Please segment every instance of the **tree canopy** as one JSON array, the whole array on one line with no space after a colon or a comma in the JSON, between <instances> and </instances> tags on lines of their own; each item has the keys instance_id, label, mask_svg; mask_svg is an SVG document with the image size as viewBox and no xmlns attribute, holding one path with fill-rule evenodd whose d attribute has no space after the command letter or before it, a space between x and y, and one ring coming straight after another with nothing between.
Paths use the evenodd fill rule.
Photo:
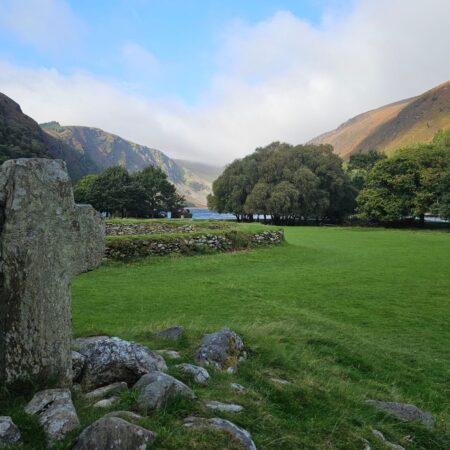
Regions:
<instances>
[{"instance_id":1,"label":"tree canopy","mask_svg":"<svg viewBox=\"0 0 450 450\"><path fill-rule=\"evenodd\" d=\"M236 160L227 167L223 173L213 184L213 194L208 197L208 206L219 212L226 212L235 214L239 220L251 220L254 214L270 215L274 223L293 223L310 219L337 221L342 219L353 210L356 192L342 166L342 160L334 154L331 145L304 145L294 146L283 143L275 142L264 148L259 148L252 154L240 160Z\"/></svg>"},{"instance_id":2,"label":"tree canopy","mask_svg":"<svg viewBox=\"0 0 450 450\"><path fill-rule=\"evenodd\" d=\"M90 203L98 210L112 215L140 217L158 217L164 212L174 212L184 208L184 198L177 194L175 186L168 181L167 176L160 168L149 166L141 171L130 174L126 169L120 166L113 166L96 175L89 175L82 178L74 188L75 200L79 203Z\"/></svg>"}]
</instances>

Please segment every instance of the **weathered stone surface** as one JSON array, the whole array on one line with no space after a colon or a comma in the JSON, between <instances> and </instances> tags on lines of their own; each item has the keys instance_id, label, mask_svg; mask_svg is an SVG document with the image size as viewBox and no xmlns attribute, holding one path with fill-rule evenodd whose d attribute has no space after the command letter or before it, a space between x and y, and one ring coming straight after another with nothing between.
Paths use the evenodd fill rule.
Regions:
<instances>
[{"instance_id":1,"label":"weathered stone surface","mask_svg":"<svg viewBox=\"0 0 450 450\"><path fill-rule=\"evenodd\" d=\"M163 358L142 345L120 339L116 337L106 337L102 336L97 338L83 338L74 340L77 351L83 355L86 359L84 368L80 382L84 390L88 390L107 385L119 381L123 381L129 384L134 384L142 375L154 371L168 370L166 364Z\"/></svg>"},{"instance_id":2,"label":"weathered stone surface","mask_svg":"<svg viewBox=\"0 0 450 450\"><path fill-rule=\"evenodd\" d=\"M114 396L106 399L103 399L97 402L92 406L95 408L105 408L103 409L109 408L115 403L117 402L118 398Z\"/></svg>"},{"instance_id":3,"label":"weathered stone surface","mask_svg":"<svg viewBox=\"0 0 450 450\"><path fill-rule=\"evenodd\" d=\"M202 385L206 384L210 378L210 376L208 372L205 368L190 364L186 363L176 365L177 368L184 373L190 375L195 383Z\"/></svg>"},{"instance_id":4,"label":"weathered stone surface","mask_svg":"<svg viewBox=\"0 0 450 450\"><path fill-rule=\"evenodd\" d=\"M406 422L419 421L423 423L426 427L430 428L434 427L435 423L433 416L428 413L421 410L416 406L412 404L382 401L372 400L366 400L365 403L373 406L392 415L397 418L401 420Z\"/></svg>"},{"instance_id":5,"label":"weathered stone surface","mask_svg":"<svg viewBox=\"0 0 450 450\"><path fill-rule=\"evenodd\" d=\"M19 430L12 420L12 418L8 416L0 416L0 448L8 446L14 444L20 443L21 439L21 435Z\"/></svg>"},{"instance_id":6,"label":"weathered stone surface","mask_svg":"<svg viewBox=\"0 0 450 450\"><path fill-rule=\"evenodd\" d=\"M130 411L122 410L120 411L114 411L107 414L102 417L106 418L111 417L117 417L129 421L131 420L138 421L144 418L140 415Z\"/></svg>"},{"instance_id":7,"label":"weathered stone surface","mask_svg":"<svg viewBox=\"0 0 450 450\"><path fill-rule=\"evenodd\" d=\"M80 426L79 420L71 398L71 392L67 389L48 389L37 393L25 408L25 412L32 415L36 415L46 434L49 444L65 438L69 432Z\"/></svg>"},{"instance_id":8,"label":"weathered stone surface","mask_svg":"<svg viewBox=\"0 0 450 450\"><path fill-rule=\"evenodd\" d=\"M156 435L152 432L139 426L130 423L118 417L108 417L99 419L83 431L78 438L71 450L145 450L154 442Z\"/></svg>"},{"instance_id":9,"label":"weathered stone surface","mask_svg":"<svg viewBox=\"0 0 450 450\"><path fill-rule=\"evenodd\" d=\"M237 392L242 393L246 392L247 389L243 386L237 383L230 383L230 389L231 389Z\"/></svg>"},{"instance_id":10,"label":"weathered stone surface","mask_svg":"<svg viewBox=\"0 0 450 450\"><path fill-rule=\"evenodd\" d=\"M185 428L204 429L211 429L216 430L230 434L235 439L240 442L245 450L257 450L256 446L251 437L250 433L227 420L219 418L213 418L209 419L197 417L188 417L183 421Z\"/></svg>"},{"instance_id":11,"label":"weathered stone surface","mask_svg":"<svg viewBox=\"0 0 450 450\"><path fill-rule=\"evenodd\" d=\"M140 391L137 401L138 406L140 411L144 412L161 409L165 404L174 398L179 396L194 399L195 395L193 391L190 388L180 381L169 375L162 372L153 372L143 376L135 385L134 388Z\"/></svg>"},{"instance_id":12,"label":"weathered stone surface","mask_svg":"<svg viewBox=\"0 0 450 450\"><path fill-rule=\"evenodd\" d=\"M205 335L202 339L200 346L197 351L196 358L199 364L206 365L211 365L219 369L232 372L237 368L238 362L245 358L244 345L242 339L236 333L225 327L217 332Z\"/></svg>"},{"instance_id":13,"label":"weathered stone surface","mask_svg":"<svg viewBox=\"0 0 450 450\"><path fill-rule=\"evenodd\" d=\"M225 403L217 401L205 401L205 406L210 409L215 410L222 412L231 412L235 413L243 411L243 407L240 405L232 403Z\"/></svg>"},{"instance_id":14,"label":"weathered stone surface","mask_svg":"<svg viewBox=\"0 0 450 450\"><path fill-rule=\"evenodd\" d=\"M116 393L122 392L128 389L127 383L123 382L117 382L97 389L93 391L89 392L84 395L87 400L93 400L102 399Z\"/></svg>"},{"instance_id":15,"label":"weathered stone surface","mask_svg":"<svg viewBox=\"0 0 450 450\"><path fill-rule=\"evenodd\" d=\"M273 382L273 383L281 385L287 385L291 383L287 380L280 378L273 377L269 379Z\"/></svg>"},{"instance_id":16,"label":"weathered stone surface","mask_svg":"<svg viewBox=\"0 0 450 450\"><path fill-rule=\"evenodd\" d=\"M385 446L394 450L405 450L405 448L400 445L393 443L387 440L383 434L379 431L374 429L375 430L372 430L373 435L382 442L383 442Z\"/></svg>"},{"instance_id":17,"label":"weathered stone surface","mask_svg":"<svg viewBox=\"0 0 450 450\"><path fill-rule=\"evenodd\" d=\"M81 375L82 371L84 367L85 359L85 357L79 353L75 351L72 351L72 377L74 382L78 381Z\"/></svg>"},{"instance_id":18,"label":"weathered stone surface","mask_svg":"<svg viewBox=\"0 0 450 450\"><path fill-rule=\"evenodd\" d=\"M185 333L185 328L181 326L175 326L168 328L155 333L156 336L163 339L176 340L178 340L182 338L182 337Z\"/></svg>"},{"instance_id":19,"label":"weathered stone surface","mask_svg":"<svg viewBox=\"0 0 450 450\"><path fill-rule=\"evenodd\" d=\"M72 186L64 161L45 159L19 159L6 161L0 168L0 300L0 384L13 385L32 380L34 385L46 387L50 381L64 387L72 384L72 366L70 346L71 336L71 312L69 282L73 277L81 272L94 269L101 261L104 251L104 225L100 215L91 207L74 205Z\"/></svg>"}]
</instances>

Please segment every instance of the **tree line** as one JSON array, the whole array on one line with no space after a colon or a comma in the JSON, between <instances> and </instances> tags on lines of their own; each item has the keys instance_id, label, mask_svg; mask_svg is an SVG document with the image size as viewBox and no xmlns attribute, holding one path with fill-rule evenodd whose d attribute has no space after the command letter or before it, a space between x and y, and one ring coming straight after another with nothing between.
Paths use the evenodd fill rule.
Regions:
<instances>
[{"instance_id":1,"label":"tree line","mask_svg":"<svg viewBox=\"0 0 450 450\"><path fill-rule=\"evenodd\" d=\"M400 149L388 157L376 150L352 155L346 163L335 153L330 145L292 145L276 142L230 164L213 184L213 192L208 198L208 206L216 211L234 214L238 220L253 220L254 214L270 218L271 222L278 224L293 224L313 220L323 222L337 223L349 217L371 222L390 223L412 220L417 217L423 221L426 213L436 214L450 219L450 131L438 131L431 144L419 144Z\"/></svg>"},{"instance_id":2,"label":"tree line","mask_svg":"<svg viewBox=\"0 0 450 450\"><path fill-rule=\"evenodd\" d=\"M177 213L184 208L185 199L177 193L175 186L167 180L167 175L160 168L151 166L145 168L141 171L130 173L124 168L120 166L113 166L96 175L88 175L81 179L73 189L76 203L89 203L97 210L112 216L150 218L160 217L165 212Z\"/></svg>"}]
</instances>

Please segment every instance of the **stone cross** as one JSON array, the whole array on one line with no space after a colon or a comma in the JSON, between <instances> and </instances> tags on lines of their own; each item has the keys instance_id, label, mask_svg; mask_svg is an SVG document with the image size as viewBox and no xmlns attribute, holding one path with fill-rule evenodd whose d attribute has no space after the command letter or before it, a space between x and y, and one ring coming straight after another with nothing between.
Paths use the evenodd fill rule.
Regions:
<instances>
[{"instance_id":1,"label":"stone cross","mask_svg":"<svg viewBox=\"0 0 450 450\"><path fill-rule=\"evenodd\" d=\"M65 163L59 160L33 159L7 160L0 168L0 386L22 386L31 382L35 387L70 386L72 378L71 353L71 339L72 335L70 281L76 274L96 268L102 260L104 249L104 224L99 214L89 205L75 205L71 184Z\"/></svg>"}]
</instances>

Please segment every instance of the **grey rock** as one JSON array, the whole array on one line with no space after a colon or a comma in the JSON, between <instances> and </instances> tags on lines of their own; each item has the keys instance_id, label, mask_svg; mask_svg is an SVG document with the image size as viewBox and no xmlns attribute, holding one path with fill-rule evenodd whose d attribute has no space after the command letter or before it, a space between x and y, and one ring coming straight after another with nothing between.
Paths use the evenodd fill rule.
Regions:
<instances>
[{"instance_id":1,"label":"grey rock","mask_svg":"<svg viewBox=\"0 0 450 450\"><path fill-rule=\"evenodd\" d=\"M133 384L143 375L150 372L155 371L167 370L167 366L163 358L142 345L120 339L116 337L97 337L99 338L79 339L75 340L75 344L79 352L86 357L86 361L82 375L81 382L84 390L89 390L116 382L123 381L129 384Z\"/></svg>"},{"instance_id":2,"label":"grey rock","mask_svg":"<svg viewBox=\"0 0 450 450\"><path fill-rule=\"evenodd\" d=\"M230 385L229 385L231 389L240 393L242 393L246 392L247 389L243 386L237 383L230 383Z\"/></svg>"},{"instance_id":3,"label":"grey rock","mask_svg":"<svg viewBox=\"0 0 450 450\"><path fill-rule=\"evenodd\" d=\"M435 424L435 421L432 415L419 409L418 407L412 404L382 401L372 400L366 400L365 403L373 406L376 408L386 412L401 420L406 422L419 421L424 425L429 428L433 428Z\"/></svg>"},{"instance_id":4,"label":"grey rock","mask_svg":"<svg viewBox=\"0 0 450 450\"><path fill-rule=\"evenodd\" d=\"M176 365L176 369L177 368L184 373L190 375L195 383L202 385L206 384L210 378L210 376L208 372L205 368L190 364L186 363Z\"/></svg>"},{"instance_id":5,"label":"grey rock","mask_svg":"<svg viewBox=\"0 0 450 450\"><path fill-rule=\"evenodd\" d=\"M72 184L63 161L37 158L5 161L0 167L0 277L3 281L0 285L0 385L14 385L32 379L34 386L48 387L49 380L61 386L70 386L72 382L71 339L71 301L69 283L74 276L82 272L94 269L101 262L104 251L104 224L99 214L89 205L75 205L72 190Z\"/></svg>"},{"instance_id":6,"label":"grey rock","mask_svg":"<svg viewBox=\"0 0 450 450\"><path fill-rule=\"evenodd\" d=\"M78 352L74 351L72 351L72 365L73 381L76 382L80 377L82 373L83 367L84 369L85 358L83 355Z\"/></svg>"},{"instance_id":7,"label":"grey rock","mask_svg":"<svg viewBox=\"0 0 450 450\"><path fill-rule=\"evenodd\" d=\"M78 438L71 450L146 450L154 441L156 436L153 432L117 417L108 417L99 419L83 431Z\"/></svg>"},{"instance_id":8,"label":"grey rock","mask_svg":"<svg viewBox=\"0 0 450 450\"><path fill-rule=\"evenodd\" d=\"M201 343L197 351L196 358L198 363L202 365L210 365L219 369L232 372L236 369L239 362L245 357L244 346L242 339L236 333L225 327L217 332L205 335L202 339Z\"/></svg>"},{"instance_id":9,"label":"grey rock","mask_svg":"<svg viewBox=\"0 0 450 450\"><path fill-rule=\"evenodd\" d=\"M281 385L287 385L291 383L287 380L279 378L274 377L270 379L273 383Z\"/></svg>"},{"instance_id":10,"label":"grey rock","mask_svg":"<svg viewBox=\"0 0 450 450\"><path fill-rule=\"evenodd\" d=\"M187 428L200 429L209 429L216 430L227 433L240 442L245 450L256 450L256 446L249 432L239 427L233 423L227 420L219 418L213 418L209 419L197 417L188 417L183 422L183 426Z\"/></svg>"},{"instance_id":11,"label":"grey rock","mask_svg":"<svg viewBox=\"0 0 450 450\"><path fill-rule=\"evenodd\" d=\"M21 439L21 435L19 430L12 420L12 418L8 416L0 416L0 448L14 444L20 443Z\"/></svg>"},{"instance_id":12,"label":"grey rock","mask_svg":"<svg viewBox=\"0 0 450 450\"><path fill-rule=\"evenodd\" d=\"M110 408L113 404L117 402L118 398L114 396L106 399L103 399L97 402L92 406L95 408Z\"/></svg>"},{"instance_id":13,"label":"grey rock","mask_svg":"<svg viewBox=\"0 0 450 450\"><path fill-rule=\"evenodd\" d=\"M375 437L384 443L385 446L390 448L394 450L405 450L405 448L400 445L389 442L380 431L373 429L372 432Z\"/></svg>"},{"instance_id":14,"label":"grey rock","mask_svg":"<svg viewBox=\"0 0 450 450\"><path fill-rule=\"evenodd\" d=\"M181 357L180 353L176 351L163 349L164 350L158 350L155 352L162 354L162 355L167 357L170 359L180 359Z\"/></svg>"},{"instance_id":15,"label":"grey rock","mask_svg":"<svg viewBox=\"0 0 450 450\"><path fill-rule=\"evenodd\" d=\"M43 428L47 438L47 440L50 445L56 441L64 439L68 433L80 426L79 420L71 398L71 392L67 389L49 389L36 393L35 395L25 408L25 413L37 416L39 422Z\"/></svg>"},{"instance_id":16,"label":"grey rock","mask_svg":"<svg viewBox=\"0 0 450 450\"><path fill-rule=\"evenodd\" d=\"M174 340L178 340L182 338L185 333L185 328L181 326L173 326L155 333L155 336L163 339Z\"/></svg>"},{"instance_id":17,"label":"grey rock","mask_svg":"<svg viewBox=\"0 0 450 450\"><path fill-rule=\"evenodd\" d=\"M122 392L128 389L127 383L123 382L117 382L97 389L85 394L85 398L88 400L102 399L116 393Z\"/></svg>"},{"instance_id":18,"label":"grey rock","mask_svg":"<svg viewBox=\"0 0 450 450\"><path fill-rule=\"evenodd\" d=\"M196 398L195 394L190 388L180 381L173 377L162 372L155 372L144 375L133 387L139 391L137 402L140 411L144 412L161 409L168 402L173 399L180 396L192 399Z\"/></svg>"},{"instance_id":19,"label":"grey rock","mask_svg":"<svg viewBox=\"0 0 450 450\"><path fill-rule=\"evenodd\" d=\"M143 419L144 418L140 415L133 412L124 410L119 410L121 411L114 411L104 415L103 417L106 418L113 417L117 417L128 421L132 420L133 421L138 421Z\"/></svg>"},{"instance_id":20,"label":"grey rock","mask_svg":"<svg viewBox=\"0 0 450 450\"><path fill-rule=\"evenodd\" d=\"M205 401L205 406L210 409L215 410L222 412L231 412L235 413L240 412L244 409L241 405L230 403L226 403L215 401Z\"/></svg>"}]
</instances>

